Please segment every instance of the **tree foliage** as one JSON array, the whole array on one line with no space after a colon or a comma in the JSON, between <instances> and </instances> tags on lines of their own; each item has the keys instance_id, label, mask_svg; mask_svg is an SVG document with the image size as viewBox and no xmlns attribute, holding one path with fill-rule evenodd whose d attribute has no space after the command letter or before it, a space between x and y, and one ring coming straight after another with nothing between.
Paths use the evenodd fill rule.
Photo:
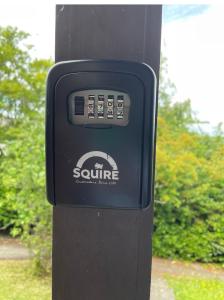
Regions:
<instances>
[{"instance_id":1,"label":"tree foliage","mask_svg":"<svg viewBox=\"0 0 224 300\"><path fill-rule=\"evenodd\" d=\"M158 123L157 161L156 176L155 211L154 244L154 254L165 257L179 258L207 262L224 262L224 231L223 233L224 219L223 217L224 211L224 138L221 130L217 130L215 134L210 135L194 129L194 125L199 123L191 109L190 101L187 100L181 103L172 103L170 95L162 90L160 94L160 103ZM169 83L164 86L162 82L161 86L167 90L171 90ZM164 72L164 65L161 70Z\"/></svg>"},{"instance_id":2,"label":"tree foliage","mask_svg":"<svg viewBox=\"0 0 224 300\"><path fill-rule=\"evenodd\" d=\"M27 34L15 28L9 27L4 28L0 28L0 128L1 144L4 149L0 158L0 227L3 229L9 229L11 234L14 236L20 235L26 243L32 247L35 255L35 260L40 267L43 263L44 268L49 260L50 250L51 209L46 200L45 195L44 120L45 84L46 74L52 62L48 60L32 59L29 53L31 47L26 44Z\"/></svg>"}]
</instances>

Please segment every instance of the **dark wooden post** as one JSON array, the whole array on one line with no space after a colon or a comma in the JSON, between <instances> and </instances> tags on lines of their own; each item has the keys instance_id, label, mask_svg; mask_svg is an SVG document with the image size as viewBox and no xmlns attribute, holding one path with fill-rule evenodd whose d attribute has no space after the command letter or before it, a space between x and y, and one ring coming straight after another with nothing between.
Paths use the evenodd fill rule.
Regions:
<instances>
[{"instance_id":1,"label":"dark wooden post","mask_svg":"<svg viewBox=\"0 0 224 300\"><path fill-rule=\"evenodd\" d=\"M145 210L99 209L95 208L76 208L55 206L53 212L53 300L145 300L149 299L151 263L151 241L153 218L153 204ZM158 79L160 55L161 21L161 6L154 5L144 6L104 6L58 5L56 11L56 62L69 60L90 59L120 59L144 62L150 65L155 71Z\"/></svg>"}]
</instances>

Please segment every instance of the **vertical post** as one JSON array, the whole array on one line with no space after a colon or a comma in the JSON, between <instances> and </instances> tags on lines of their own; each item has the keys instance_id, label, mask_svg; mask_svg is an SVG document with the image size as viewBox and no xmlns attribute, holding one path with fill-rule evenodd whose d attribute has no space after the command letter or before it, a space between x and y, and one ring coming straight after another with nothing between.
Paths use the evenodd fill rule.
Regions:
<instances>
[{"instance_id":1,"label":"vertical post","mask_svg":"<svg viewBox=\"0 0 224 300\"><path fill-rule=\"evenodd\" d=\"M151 241L153 218L153 202L146 210L79 208L64 206L55 206L53 212L53 300L148 300L150 288L151 256ZM119 59L144 62L150 65L155 71L158 79L159 71L161 27L161 6L154 5L144 6L106 6L58 5L56 11L56 62L69 60L92 59Z\"/></svg>"}]
</instances>

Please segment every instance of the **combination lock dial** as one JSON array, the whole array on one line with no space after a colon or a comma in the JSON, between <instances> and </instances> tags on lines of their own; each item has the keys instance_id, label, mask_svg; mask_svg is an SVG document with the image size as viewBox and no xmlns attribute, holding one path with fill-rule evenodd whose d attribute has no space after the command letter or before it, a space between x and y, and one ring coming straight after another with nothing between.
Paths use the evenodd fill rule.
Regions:
<instances>
[{"instance_id":1,"label":"combination lock dial","mask_svg":"<svg viewBox=\"0 0 224 300\"><path fill-rule=\"evenodd\" d=\"M69 96L69 117L70 121L74 124L82 125L89 124L99 124L123 126L127 126L129 119L129 114L131 102L129 95L125 93L117 91L109 90L86 90L82 91L74 92Z\"/></svg>"}]
</instances>

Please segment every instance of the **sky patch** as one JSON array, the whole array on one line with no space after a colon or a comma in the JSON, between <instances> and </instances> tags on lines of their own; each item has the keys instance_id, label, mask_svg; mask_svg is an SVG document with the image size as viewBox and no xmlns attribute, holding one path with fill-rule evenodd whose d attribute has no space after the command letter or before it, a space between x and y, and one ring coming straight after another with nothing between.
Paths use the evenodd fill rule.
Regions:
<instances>
[{"instance_id":1,"label":"sky patch","mask_svg":"<svg viewBox=\"0 0 224 300\"><path fill-rule=\"evenodd\" d=\"M207 11L207 9L211 6L209 5L164 5L163 8L163 23L166 23L182 19L182 20L187 18L200 15Z\"/></svg>"}]
</instances>

